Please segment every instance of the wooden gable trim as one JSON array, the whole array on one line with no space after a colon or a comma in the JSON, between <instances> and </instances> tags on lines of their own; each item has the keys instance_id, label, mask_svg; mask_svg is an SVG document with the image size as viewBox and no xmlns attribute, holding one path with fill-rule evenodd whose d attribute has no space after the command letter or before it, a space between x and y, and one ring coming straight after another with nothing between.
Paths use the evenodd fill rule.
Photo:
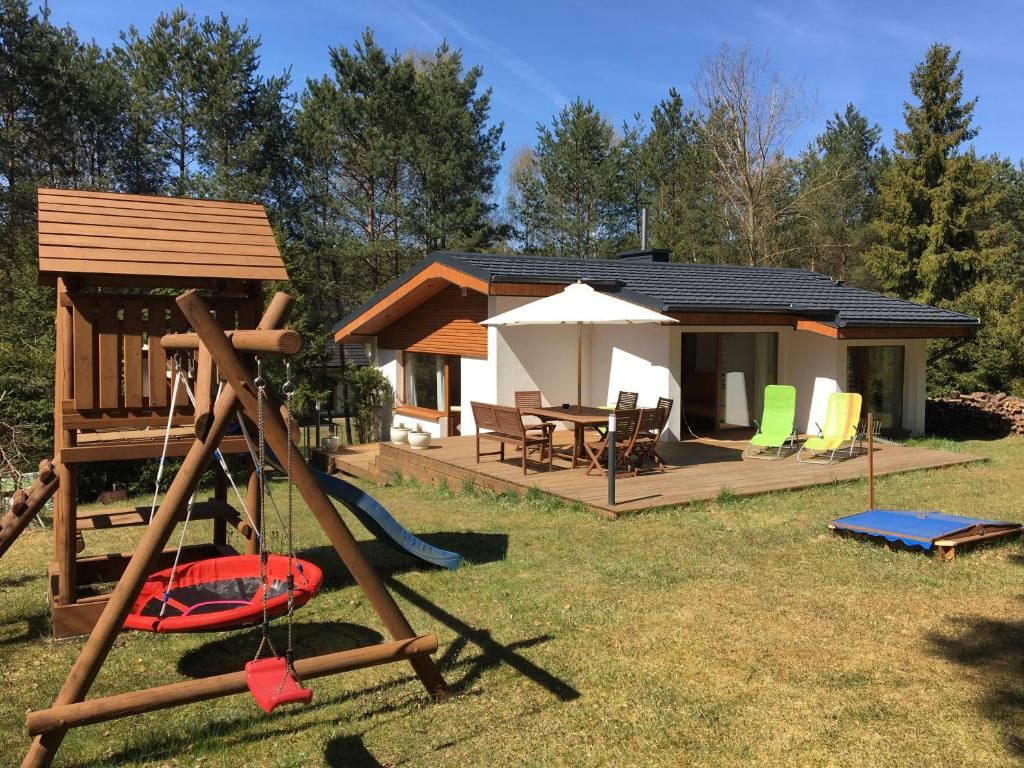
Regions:
<instances>
[{"instance_id":1,"label":"wooden gable trim","mask_svg":"<svg viewBox=\"0 0 1024 768\"><path fill-rule=\"evenodd\" d=\"M486 295L488 291L488 282L472 276L436 261L411 278L337 331L334 335L335 342L363 340L374 335L412 310L450 286L455 286Z\"/></svg>"},{"instance_id":2,"label":"wooden gable trim","mask_svg":"<svg viewBox=\"0 0 1024 768\"><path fill-rule=\"evenodd\" d=\"M445 355L454 355L472 357L487 357L487 329L479 323L487 317L487 295L450 285L377 333L377 343L380 348Z\"/></svg>"}]
</instances>

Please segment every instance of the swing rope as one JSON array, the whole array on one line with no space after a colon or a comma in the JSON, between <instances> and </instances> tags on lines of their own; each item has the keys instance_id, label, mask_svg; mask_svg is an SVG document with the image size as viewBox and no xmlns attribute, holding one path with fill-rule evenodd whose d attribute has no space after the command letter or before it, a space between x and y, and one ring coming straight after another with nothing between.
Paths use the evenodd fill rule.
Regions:
<instances>
[{"instance_id":1,"label":"swing rope","mask_svg":"<svg viewBox=\"0 0 1024 768\"><path fill-rule=\"evenodd\" d=\"M286 381L282 389L285 396L287 445L287 521L286 534L288 563L287 586L287 629L286 668L278 689L278 694L283 690L290 674L297 684L302 688L302 682L294 668L293 661L294 646L293 641L294 628L293 621L294 612L295 572L296 563L293 530L293 493L294 489L293 476L293 428L291 414L291 402L295 389L291 376L291 361L286 362Z\"/></svg>"},{"instance_id":2,"label":"swing rope","mask_svg":"<svg viewBox=\"0 0 1024 768\"><path fill-rule=\"evenodd\" d=\"M267 571L268 553L266 544L264 516L261 516L258 538L259 544L259 573L262 615L261 628L261 639L253 659L254 663L261 658L264 648L268 648L274 657L278 656L271 639L269 629L270 625L267 607L267 598L268 580ZM258 460L255 469L258 479L258 493L260 501L260 508L263 509L266 495L266 451L264 413L266 394L266 381L262 374L262 360L256 357L257 375L254 381L257 391Z\"/></svg>"},{"instance_id":3,"label":"swing rope","mask_svg":"<svg viewBox=\"0 0 1024 768\"><path fill-rule=\"evenodd\" d=\"M176 357L176 371L171 396L170 404L161 453L159 460L149 516L149 522L151 522L156 511L158 498L160 490L174 417L179 384L183 379L182 369Z\"/></svg>"}]
</instances>

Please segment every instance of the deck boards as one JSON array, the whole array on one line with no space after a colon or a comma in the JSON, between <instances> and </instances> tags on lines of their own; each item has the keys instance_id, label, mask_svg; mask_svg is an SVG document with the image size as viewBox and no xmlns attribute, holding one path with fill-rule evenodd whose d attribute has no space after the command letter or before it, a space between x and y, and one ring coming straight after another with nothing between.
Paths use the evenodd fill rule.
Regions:
<instances>
[{"instance_id":1,"label":"deck boards","mask_svg":"<svg viewBox=\"0 0 1024 768\"><path fill-rule=\"evenodd\" d=\"M725 487L740 496L852 480L867 475L867 458L862 455L830 465L799 464L792 455L777 461L742 459L743 440L710 440L663 443L659 450L669 466L664 474L651 471L632 477L619 475L616 506L607 505L607 480L596 473L587 477L583 468L571 470L567 459L555 457L555 469L549 475L538 462L532 463L529 474L522 476L518 454L508 449L504 463L495 456L482 457L480 465L475 463L475 448L472 436L438 439L425 452L385 443L380 446L379 469L385 478L397 471L428 481L444 481L457 490L466 481L500 492L521 492L532 486L563 498L579 502L607 516L715 498ZM963 453L950 453L931 449L884 444L875 446L875 475L962 464L980 460L979 456ZM556 433L556 441L564 445L571 439L569 433Z\"/></svg>"}]
</instances>

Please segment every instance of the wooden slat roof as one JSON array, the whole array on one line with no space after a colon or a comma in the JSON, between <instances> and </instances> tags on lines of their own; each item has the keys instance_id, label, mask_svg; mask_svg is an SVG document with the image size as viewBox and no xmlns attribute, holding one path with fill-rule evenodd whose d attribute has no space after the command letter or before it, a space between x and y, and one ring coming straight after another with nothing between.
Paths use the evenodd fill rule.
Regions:
<instances>
[{"instance_id":1,"label":"wooden slat roof","mask_svg":"<svg viewBox=\"0 0 1024 768\"><path fill-rule=\"evenodd\" d=\"M92 275L145 276L149 278L204 278L254 280L287 280L288 276L263 207L258 204L40 188L38 194L39 273L42 279L71 274Z\"/></svg>"}]
</instances>

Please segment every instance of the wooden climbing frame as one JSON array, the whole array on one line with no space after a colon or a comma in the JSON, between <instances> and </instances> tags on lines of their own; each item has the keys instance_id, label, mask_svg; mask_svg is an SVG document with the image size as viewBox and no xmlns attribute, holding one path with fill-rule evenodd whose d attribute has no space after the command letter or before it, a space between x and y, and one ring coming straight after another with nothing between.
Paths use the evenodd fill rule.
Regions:
<instances>
[{"instance_id":1,"label":"wooden climbing frame","mask_svg":"<svg viewBox=\"0 0 1024 768\"><path fill-rule=\"evenodd\" d=\"M31 768L49 765L69 728L238 693L245 689L244 673L235 673L85 701L86 695L108 655L130 609L156 563L184 509L231 424L243 413L252 421L258 418L257 391L250 371L208 305L194 289L181 295L176 302L227 384L216 399L205 434L195 436L154 517L132 555L51 708L27 715L27 726L35 738L21 766ZM277 403L270 399L270 408L264 408L264 436L271 450L285 461L289 451L294 483L308 508L394 640L374 647L323 655L296 661L296 672L309 678L387 662L408 660L427 691L434 695L446 695L446 683L429 655L438 647L435 636L417 636L382 580L364 556L351 533L305 463L298 448L288 438L288 430ZM281 292L274 297L257 328L262 331L276 330L285 320L293 300Z\"/></svg>"}]
</instances>

